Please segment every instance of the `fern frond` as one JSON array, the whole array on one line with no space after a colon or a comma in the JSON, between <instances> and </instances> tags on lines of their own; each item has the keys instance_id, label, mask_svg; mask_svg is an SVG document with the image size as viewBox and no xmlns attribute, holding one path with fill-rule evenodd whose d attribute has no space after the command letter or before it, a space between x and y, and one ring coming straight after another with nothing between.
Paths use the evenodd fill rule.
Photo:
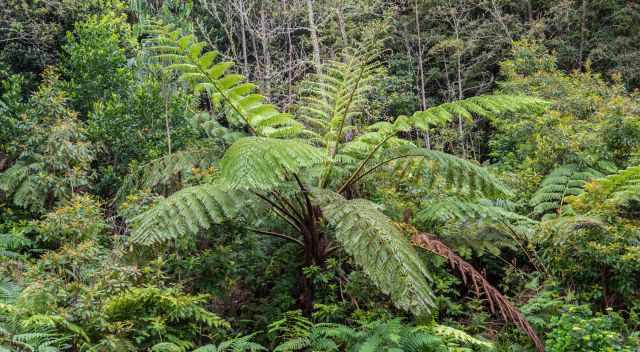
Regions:
<instances>
[{"instance_id":1,"label":"fern frond","mask_svg":"<svg viewBox=\"0 0 640 352\"><path fill-rule=\"evenodd\" d=\"M583 168L573 164L567 164L554 169L551 173L544 178L540 186L531 199L530 204L533 208L534 213L540 215L554 211L561 211L561 209L566 203L566 197L578 195L584 190L582 188L589 180L603 176L599 171L591 168Z\"/></svg>"},{"instance_id":2,"label":"fern frond","mask_svg":"<svg viewBox=\"0 0 640 352\"><path fill-rule=\"evenodd\" d=\"M438 324L428 329L436 335L459 344L478 347L487 350L495 350L495 346L493 343L474 337L464 331L448 326Z\"/></svg>"},{"instance_id":3,"label":"fern frond","mask_svg":"<svg viewBox=\"0 0 640 352\"><path fill-rule=\"evenodd\" d=\"M151 347L151 352L183 352L182 348L173 343L167 342L161 342Z\"/></svg>"},{"instance_id":4,"label":"fern frond","mask_svg":"<svg viewBox=\"0 0 640 352\"><path fill-rule=\"evenodd\" d=\"M3 277L0 281L0 303L9 303L15 301L19 294L21 289L18 285L11 281Z\"/></svg>"},{"instance_id":5,"label":"fern frond","mask_svg":"<svg viewBox=\"0 0 640 352\"><path fill-rule=\"evenodd\" d=\"M417 315L426 314L434 307L434 296L428 282L430 276L428 271L414 249L400 231L392 224L391 220L382 213L375 204L362 199L348 200L333 192L324 191L315 193L316 198L319 202L324 216L331 225L335 227L336 238L362 269L383 292L390 295L395 304L402 309L410 310Z\"/></svg>"},{"instance_id":6,"label":"fern frond","mask_svg":"<svg viewBox=\"0 0 640 352\"><path fill-rule=\"evenodd\" d=\"M225 182L233 188L264 190L269 189L281 183L287 176L318 164L323 160L323 154L319 149L302 141L293 139L285 140L260 137L247 137L237 141L228 149L221 161L222 175Z\"/></svg>"},{"instance_id":7,"label":"fern frond","mask_svg":"<svg viewBox=\"0 0 640 352\"><path fill-rule=\"evenodd\" d=\"M528 321L516 307L494 287L487 281L485 277L470 264L460 257L443 243L432 236L424 233L417 233L412 236L412 241L414 245L447 259L453 269L458 271L465 284L472 285L478 296L484 294L489 304L491 312L499 312L504 320L511 322L530 337L538 352L545 352L544 344Z\"/></svg>"},{"instance_id":8,"label":"fern frond","mask_svg":"<svg viewBox=\"0 0 640 352\"><path fill-rule=\"evenodd\" d=\"M146 50L154 61L166 65L167 69L179 74L178 80L186 82L196 94L206 92L214 106L226 112L228 120L239 126L245 126L253 133L260 136L271 137L294 136L304 131L303 125L298 122L291 115L280 113L275 106L266 102L266 98L259 94L253 93L255 85L244 82L246 78L241 75L226 72L233 66L232 62L216 62L218 51L210 51L203 53L204 43L196 40L193 34L183 35L170 26L162 25L153 25L148 27L148 32L157 36L147 41Z\"/></svg>"},{"instance_id":9,"label":"fern frond","mask_svg":"<svg viewBox=\"0 0 640 352\"><path fill-rule=\"evenodd\" d=\"M131 239L134 242L147 245L165 241L176 238L182 235L197 233L200 229L208 229L214 224L218 224L236 217L240 209L246 207L244 195L240 192L227 190L217 185L205 184L186 188L175 193L169 197L161 200L153 207L130 220L133 229Z\"/></svg>"},{"instance_id":10,"label":"fern frond","mask_svg":"<svg viewBox=\"0 0 640 352\"><path fill-rule=\"evenodd\" d=\"M493 223L516 223L534 225L535 221L504 208L494 201L483 199L477 200L458 197L447 197L442 199L429 201L417 214L417 219L432 226L436 224L443 224L450 221L471 220Z\"/></svg>"},{"instance_id":11,"label":"fern frond","mask_svg":"<svg viewBox=\"0 0 640 352\"><path fill-rule=\"evenodd\" d=\"M488 196L510 195L511 191L499 180L484 168L470 161L443 152L421 148L406 143L397 147L382 150L379 155L374 156L357 176L353 177L352 183L376 171L385 169L393 174L397 180L409 180L427 187L441 186L466 193Z\"/></svg>"},{"instance_id":12,"label":"fern frond","mask_svg":"<svg viewBox=\"0 0 640 352\"><path fill-rule=\"evenodd\" d=\"M631 166L606 177L594 180L585 186L585 192L578 196L572 203L580 206L586 208L600 209L606 207L613 209L617 213L626 217L633 218L637 217L640 201L640 166Z\"/></svg>"},{"instance_id":13,"label":"fern frond","mask_svg":"<svg viewBox=\"0 0 640 352\"><path fill-rule=\"evenodd\" d=\"M169 183L179 175L189 174L194 167L206 168L213 164L218 156L209 148L196 147L178 151L160 158L151 161L142 165L127 175L122 185L116 195L116 203L122 200L134 189L152 189L155 187Z\"/></svg>"},{"instance_id":14,"label":"fern frond","mask_svg":"<svg viewBox=\"0 0 640 352\"><path fill-rule=\"evenodd\" d=\"M309 337L299 337L297 338L290 339L277 346L274 350L274 352L280 352L299 351L306 348L310 346L312 341Z\"/></svg>"},{"instance_id":15,"label":"fern frond","mask_svg":"<svg viewBox=\"0 0 640 352\"><path fill-rule=\"evenodd\" d=\"M322 73L311 75L301 84L301 102L297 110L298 116L323 137L321 141L325 145L333 145L342 142L336 139L343 137L345 128L356 123L356 119L363 114L367 102L366 95L372 91L372 84L380 75L379 65L376 61L376 52L360 52L347 48L341 54L341 59L327 61L323 66Z\"/></svg>"},{"instance_id":16,"label":"fern frond","mask_svg":"<svg viewBox=\"0 0 640 352\"><path fill-rule=\"evenodd\" d=\"M421 111L414 113L411 117L412 124L416 127L422 130L427 130L431 127L436 126L440 126L450 121L455 116L461 116L466 119L471 119L473 114L483 117L491 117L495 115L510 112L514 112L526 109L531 110L538 110L548 105L546 101L536 98L524 96L502 95L487 95L483 96L478 96L443 104Z\"/></svg>"}]
</instances>

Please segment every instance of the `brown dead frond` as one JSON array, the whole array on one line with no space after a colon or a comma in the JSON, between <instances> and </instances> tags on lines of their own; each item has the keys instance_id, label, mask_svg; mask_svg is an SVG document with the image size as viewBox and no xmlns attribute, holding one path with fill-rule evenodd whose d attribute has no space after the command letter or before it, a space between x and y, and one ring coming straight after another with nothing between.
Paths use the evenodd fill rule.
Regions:
<instances>
[{"instance_id":1,"label":"brown dead frond","mask_svg":"<svg viewBox=\"0 0 640 352\"><path fill-rule=\"evenodd\" d=\"M517 327L529 336L535 345L538 352L544 352L544 344L538 336L533 328L526 319L511 302L489 283L483 275L470 264L460 257L451 249L432 235L424 233L417 233L412 236L412 241L414 245L436 254L447 259L452 268L457 271L466 285L473 287L478 298L484 294L489 304L490 309L492 313L499 312L504 320L514 323Z\"/></svg>"}]
</instances>

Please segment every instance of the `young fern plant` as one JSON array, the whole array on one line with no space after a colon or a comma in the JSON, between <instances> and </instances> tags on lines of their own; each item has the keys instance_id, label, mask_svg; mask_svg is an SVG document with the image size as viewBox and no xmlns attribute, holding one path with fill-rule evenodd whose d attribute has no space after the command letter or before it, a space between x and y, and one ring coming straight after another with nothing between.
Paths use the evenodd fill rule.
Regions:
<instances>
[{"instance_id":1,"label":"young fern plant","mask_svg":"<svg viewBox=\"0 0 640 352\"><path fill-rule=\"evenodd\" d=\"M327 259L340 249L349 253L378 287L399 307L419 315L429 314L435 307L429 269L420 259L416 249L392 219L385 215L382 206L365 199L353 199L360 184L374 174L403 172L429 187L437 179L449 184L451 188L489 197L508 193L507 189L485 169L469 161L438 151L422 148L401 137L402 132L435 126L448 120L455 114L466 116L477 114L485 116L523 109L533 109L544 105L543 101L525 97L497 96L478 97L434 107L409 117L403 115L393 120L371 124L356 119L366 101L367 83L376 72L371 56L345 56L343 64L333 63L314 79L312 104L298 111L300 118L280 113L259 94L251 93L256 86L243 82L243 76L225 73L231 63L214 63L215 52L202 53L203 45L191 35L183 36L169 26L153 26L154 37L148 41L153 44L147 47L154 60L168 62L167 69L178 72L180 80L187 82L194 92L205 92L227 121L234 121L249 134L239 138L225 151L219 163L220 171L212 182L182 189L131 220L133 242L149 245L205 231L215 224L233 222L251 231L293 243L300 248L301 255L299 307L309 316L313 308L315 284L302 273L302 268L312 266L323 267ZM263 219L269 216L280 218L282 226L265 226ZM407 179L399 176L396 181L401 184Z\"/></svg>"}]
</instances>

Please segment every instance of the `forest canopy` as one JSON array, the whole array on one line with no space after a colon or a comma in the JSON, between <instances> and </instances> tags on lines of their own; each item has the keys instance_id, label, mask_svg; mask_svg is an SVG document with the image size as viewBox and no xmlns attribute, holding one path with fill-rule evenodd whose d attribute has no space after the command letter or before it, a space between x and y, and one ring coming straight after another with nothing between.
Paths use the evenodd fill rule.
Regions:
<instances>
[{"instance_id":1,"label":"forest canopy","mask_svg":"<svg viewBox=\"0 0 640 352\"><path fill-rule=\"evenodd\" d=\"M556 351L638 351L640 345L640 6L630 1L374 0L3 0L0 11L0 352L416 351Z\"/></svg>"}]
</instances>

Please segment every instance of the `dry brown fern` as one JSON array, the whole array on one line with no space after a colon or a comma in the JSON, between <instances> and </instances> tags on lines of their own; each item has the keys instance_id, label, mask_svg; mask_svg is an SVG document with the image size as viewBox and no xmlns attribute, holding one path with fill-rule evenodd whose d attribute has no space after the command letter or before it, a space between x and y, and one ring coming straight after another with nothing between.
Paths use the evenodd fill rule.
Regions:
<instances>
[{"instance_id":1,"label":"dry brown fern","mask_svg":"<svg viewBox=\"0 0 640 352\"><path fill-rule=\"evenodd\" d=\"M528 335L533 342L538 352L544 352L545 348L543 343L527 320L507 298L488 282L484 276L470 264L460 257L451 249L432 235L424 233L415 233L412 237L412 241L414 245L445 258L449 261L450 266L459 273L465 285L473 285L476 294L479 298L483 293L489 304L491 312L494 313L498 310L504 320L514 323L518 328Z\"/></svg>"}]
</instances>

